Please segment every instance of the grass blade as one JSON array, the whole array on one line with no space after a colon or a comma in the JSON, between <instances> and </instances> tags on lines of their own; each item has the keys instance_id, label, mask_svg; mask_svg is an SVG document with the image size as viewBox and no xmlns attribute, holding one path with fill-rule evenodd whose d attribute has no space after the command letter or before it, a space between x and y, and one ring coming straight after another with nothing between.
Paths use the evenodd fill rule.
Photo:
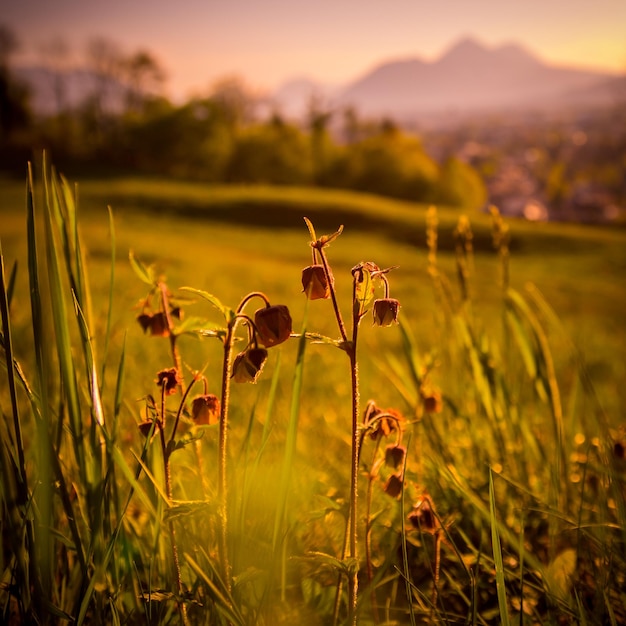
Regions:
<instances>
[{"instance_id":1,"label":"grass blade","mask_svg":"<svg viewBox=\"0 0 626 626\"><path fill-rule=\"evenodd\" d=\"M509 626L510 624L507 604L506 589L504 574L504 569L496 511L495 494L493 480L493 473L490 468L489 475L489 488L490 516L493 554L495 565L497 595L501 622L502 626Z\"/></svg>"}]
</instances>

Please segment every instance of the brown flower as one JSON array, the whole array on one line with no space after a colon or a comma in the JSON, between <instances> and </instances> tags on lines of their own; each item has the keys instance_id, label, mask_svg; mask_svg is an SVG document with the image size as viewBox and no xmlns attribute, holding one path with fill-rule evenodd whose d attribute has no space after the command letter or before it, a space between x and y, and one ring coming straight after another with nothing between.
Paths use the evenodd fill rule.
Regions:
<instances>
[{"instance_id":1,"label":"brown flower","mask_svg":"<svg viewBox=\"0 0 626 626\"><path fill-rule=\"evenodd\" d=\"M271 347L284 342L290 337L292 330L292 320L287 306L283 305L273 305L257 310L255 314L255 324L259 339L264 346Z\"/></svg>"},{"instance_id":2,"label":"brown flower","mask_svg":"<svg viewBox=\"0 0 626 626\"><path fill-rule=\"evenodd\" d=\"M441 413L443 406L441 392L435 389L436 390L431 390L423 391L421 394L424 410L427 413Z\"/></svg>"},{"instance_id":3,"label":"brown flower","mask_svg":"<svg viewBox=\"0 0 626 626\"><path fill-rule=\"evenodd\" d=\"M373 313L374 325L384 327L386 327L398 322L398 316L400 305L398 300L390 298L384 298L374 300Z\"/></svg>"},{"instance_id":4,"label":"brown flower","mask_svg":"<svg viewBox=\"0 0 626 626\"><path fill-rule=\"evenodd\" d=\"M383 487L385 493L391 497L395 498L399 497L402 491L404 481L401 474L391 474L388 478Z\"/></svg>"},{"instance_id":5,"label":"brown flower","mask_svg":"<svg viewBox=\"0 0 626 626\"><path fill-rule=\"evenodd\" d=\"M137 316L137 320L144 332L151 328L152 322L152 315L144 313Z\"/></svg>"},{"instance_id":6,"label":"brown flower","mask_svg":"<svg viewBox=\"0 0 626 626\"><path fill-rule=\"evenodd\" d=\"M434 506L429 496L420 496L417 501L408 517L408 519L415 529L419 529L423 532L427 532L433 534L440 529L440 524L434 510Z\"/></svg>"},{"instance_id":7,"label":"brown flower","mask_svg":"<svg viewBox=\"0 0 626 626\"><path fill-rule=\"evenodd\" d=\"M157 429L161 427L161 423L159 419L155 420L147 419L149 420L145 420L138 424L138 427L142 435L147 438L154 426L153 436L157 431Z\"/></svg>"},{"instance_id":8,"label":"brown flower","mask_svg":"<svg viewBox=\"0 0 626 626\"><path fill-rule=\"evenodd\" d=\"M392 467L396 470L400 468L403 465L406 453L406 447L399 445L392 445L387 446L385 450L385 463L388 467Z\"/></svg>"},{"instance_id":9,"label":"brown flower","mask_svg":"<svg viewBox=\"0 0 626 626\"><path fill-rule=\"evenodd\" d=\"M302 269L302 282L303 290L307 297L312 300L319 299L328 299L330 296L330 289L332 281L332 274L330 283L328 280L323 265L312 265Z\"/></svg>"},{"instance_id":10,"label":"brown flower","mask_svg":"<svg viewBox=\"0 0 626 626\"><path fill-rule=\"evenodd\" d=\"M369 434L372 439L376 440L382 437L386 437L398 429L398 422L403 429L402 425L405 420L404 416L398 411L394 409L390 409L384 410L378 407L375 402L370 400L367 405L364 414L364 425L369 428ZM384 414L385 416L379 417Z\"/></svg>"},{"instance_id":11,"label":"brown flower","mask_svg":"<svg viewBox=\"0 0 626 626\"><path fill-rule=\"evenodd\" d=\"M209 425L217 423L219 421L220 409L220 400L213 394L206 394L204 395L196 396L192 402L192 409L191 414L192 418L197 425Z\"/></svg>"},{"instance_id":12,"label":"brown flower","mask_svg":"<svg viewBox=\"0 0 626 626\"><path fill-rule=\"evenodd\" d=\"M176 392L177 388L181 381L178 372L176 368L169 368L158 372L156 382L159 387L164 387L166 395L170 395Z\"/></svg>"},{"instance_id":13,"label":"brown flower","mask_svg":"<svg viewBox=\"0 0 626 626\"><path fill-rule=\"evenodd\" d=\"M168 322L166 314L163 312L157 312L151 316L150 325L150 334L153 336L166 337L170 334Z\"/></svg>"},{"instance_id":14,"label":"brown flower","mask_svg":"<svg viewBox=\"0 0 626 626\"><path fill-rule=\"evenodd\" d=\"M265 363L268 354L266 348L251 348L238 354L233 363L232 376L237 383L256 383Z\"/></svg>"}]
</instances>

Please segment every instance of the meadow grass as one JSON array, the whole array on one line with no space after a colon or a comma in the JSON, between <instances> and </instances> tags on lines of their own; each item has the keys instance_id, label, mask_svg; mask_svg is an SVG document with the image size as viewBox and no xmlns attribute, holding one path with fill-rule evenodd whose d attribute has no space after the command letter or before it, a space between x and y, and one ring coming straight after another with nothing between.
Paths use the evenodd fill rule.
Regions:
<instances>
[{"instance_id":1,"label":"meadow grass","mask_svg":"<svg viewBox=\"0 0 626 626\"><path fill-rule=\"evenodd\" d=\"M33 185L34 213L27 231L26 185L3 182L1 237L7 298L3 332L4 354L17 360L3 394L3 617L111 623L340 623L357 618L359 623L614 623L624 619L624 432L620 429L624 406L624 293L620 288L626 233L577 225L510 223L510 282L501 284L501 260L492 248L492 219L485 215L470 215L473 238L454 237L459 211L438 209L438 250L426 246L427 207L340 192L299 189L220 188L132 179L80 182L76 209L71 186L48 174L47 187ZM177 394L162 398L156 372L173 367L171 338L145 335L136 320L147 291L128 261L129 249L182 302L182 286L208 291L233 310L249 293L261 290L274 303L288 304L295 334L305 330L336 340L337 324L329 301L306 301L300 275L312 257L303 216L311 218L319 235L346 228L327 250L341 311L352 311L351 269L362 260L390 268L391 297L401 301L400 326L378 329L365 317L359 336L361 413L370 398L382 410L359 427L358 602L338 581L350 579L354 564L344 557L350 495L351 400L350 371L343 350L300 337L268 350L268 360L257 385L232 384L228 431L228 492L219 494L219 424L194 425L189 405ZM186 382L220 396L224 356L223 341L190 333L176 338ZM198 297L184 306L189 329L223 327L222 313ZM167 421L167 443L178 411L182 416L173 451L158 445L159 423ZM384 460L401 432L406 454L401 468ZM224 506L228 511L227 547L219 547ZM150 422L155 439L142 437L139 422ZM400 421L379 429L387 410ZM8 288L14 258L19 260L13 289ZM400 493L392 493L393 476L400 476Z\"/></svg>"}]
</instances>

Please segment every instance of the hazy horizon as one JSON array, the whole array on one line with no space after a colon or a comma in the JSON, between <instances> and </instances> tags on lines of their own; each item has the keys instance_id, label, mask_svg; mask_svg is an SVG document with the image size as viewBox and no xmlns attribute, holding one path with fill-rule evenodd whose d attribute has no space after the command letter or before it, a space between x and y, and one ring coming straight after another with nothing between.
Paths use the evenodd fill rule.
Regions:
<instances>
[{"instance_id":1,"label":"hazy horizon","mask_svg":"<svg viewBox=\"0 0 626 626\"><path fill-rule=\"evenodd\" d=\"M538 0L505 4L497 0L475 0L471 5L460 0L449 0L433 5L415 0L365 0L336 3L326 0L315 3L297 3L286 0L238 0L222 4L206 0L182 0L175 4L165 0L139 1L110 0L106 3L85 3L78 0L21 0L4 9L0 22L13 29L22 45L15 61L35 63L43 59L41 47L59 37L68 43L76 61L82 56L86 43L94 37L104 37L120 45L124 52L146 49L152 52L168 73L167 91L175 98L206 91L216 80L228 76L240 76L252 89L269 90L292 78L307 77L324 83L340 83L356 79L382 62L416 57L432 62L462 38L472 38L491 48L510 43L521 44L546 63L619 73L626 72L626 1L602 0L592 4L581 0L554 0L548 4Z\"/></svg>"}]
</instances>

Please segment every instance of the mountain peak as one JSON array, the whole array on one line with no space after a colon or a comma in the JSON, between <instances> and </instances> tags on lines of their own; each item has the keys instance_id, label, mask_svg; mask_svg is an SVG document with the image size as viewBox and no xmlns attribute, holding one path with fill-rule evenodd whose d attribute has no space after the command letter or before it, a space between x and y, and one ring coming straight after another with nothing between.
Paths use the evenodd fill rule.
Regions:
<instances>
[{"instance_id":1,"label":"mountain peak","mask_svg":"<svg viewBox=\"0 0 626 626\"><path fill-rule=\"evenodd\" d=\"M459 40L446 50L443 55L439 58L438 62L443 62L449 59L463 58L468 56L473 57L488 54L488 50L480 41L473 37L467 36Z\"/></svg>"}]
</instances>

